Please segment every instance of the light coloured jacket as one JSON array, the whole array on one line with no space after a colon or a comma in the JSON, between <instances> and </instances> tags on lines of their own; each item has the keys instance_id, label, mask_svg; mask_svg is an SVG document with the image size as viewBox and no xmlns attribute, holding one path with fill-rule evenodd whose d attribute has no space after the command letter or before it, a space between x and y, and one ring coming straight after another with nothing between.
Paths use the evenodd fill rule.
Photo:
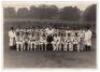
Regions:
<instances>
[{"instance_id":1,"label":"light coloured jacket","mask_svg":"<svg viewBox=\"0 0 100 72\"><path fill-rule=\"evenodd\" d=\"M92 35L92 31L90 30L86 31L85 32L85 36L84 41L86 45L90 45L91 47L92 43L91 41Z\"/></svg>"}]
</instances>

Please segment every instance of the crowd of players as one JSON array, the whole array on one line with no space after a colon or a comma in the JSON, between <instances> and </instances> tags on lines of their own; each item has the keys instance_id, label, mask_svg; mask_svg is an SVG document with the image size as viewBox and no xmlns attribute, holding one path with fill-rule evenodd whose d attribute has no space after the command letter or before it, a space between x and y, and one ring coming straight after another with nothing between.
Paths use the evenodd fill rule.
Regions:
<instances>
[{"instance_id":1,"label":"crowd of players","mask_svg":"<svg viewBox=\"0 0 100 72\"><path fill-rule=\"evenodd\" d=\"M45 28L41 29L32 28L30 29L27 28L23 29L18 29L20 28L14 29L12 26L8 32L9 40L9 45L10 49L16 49L16 51L27 51L25 50L30 51L76 51L78 52L83 51L87 51L91 50L92 43L91 38L92 40L92 31L88 28L90 27L86 27L83 31L83 29L77 30L73 30L67 29L63 30L61 29L57 29L50 27Z\"/></svg>"}]
</instances>

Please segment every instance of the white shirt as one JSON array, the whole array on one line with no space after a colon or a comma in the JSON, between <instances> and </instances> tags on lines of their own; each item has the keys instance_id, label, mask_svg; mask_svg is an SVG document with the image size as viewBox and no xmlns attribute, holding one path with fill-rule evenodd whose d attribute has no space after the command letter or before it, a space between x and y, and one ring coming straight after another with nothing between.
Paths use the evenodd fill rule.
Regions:
<instances>
[{"instance_id":1,"label":"white shirt","mask_svg":"<svg viewBox=\"0 0 100 72\"><path fill-rule=\"evenodd\" d=\"M65 43L66 39L66 37L60 37L60 41L61 43Z\"/></svg>"},{"instance_id":2,"label":"white shirt","mask_svg":"<svg viewBox=\"0 0 100 72\"><path fill-rule=\"evenodd\" d=\"M14 38L15 36L15 32L11 30L8 32L8 36L11 38Z\"/></svg>"},{"instance_id":3,"label":"white shirt","mask_svg":"<svg viewBox=\"0 0 100 72\"><path fill-rule=\"evenodd\" d=\"M51 29L51 30L47 28L46 31L47 35L53 35L54 31L54 29Z\"/></svg>"},{"instance_id":4,"label":"white shirt","mask_svg":"<svg viewBox=\"0 0 100 72\"><path fill-rule=\"evenodd\" d=\"M52 43L57 44L61 43L60 42L60 37L58 36L59 37L54 37L54 39Z\"/></svg>"},{"instance_id":5,"label":"white shirt","mask_svg":"<svg viewBox=\"0 0 100 72\"><path fill-rule=\"evenodd\" d=\"M69 33L72 37L72 31L70 30L66 30L66 39L68 36Z\"/></svg>"},{"instance_id":6,"label":"white shirt","mask_svg":"<svg viewBox=\"0 0 100 72\"><path fill-rule=\"evenodd\" d=\"M65 39L66 37L66 42L70 43L69 42L71 43L73 39L71 38L73 37L67 37L66 35Z\"/></svg>"},{"instance_id":7,"label":"white shirt","mask_svg":"<svg viewBox=\"0 0 100 72\"><path fill-rule=\"evenodd\" d=\"M54 37L54 41L57 42L61 41L60 40L60 37Z\"/></svg>"},{"instance_id":8,"label":"white shirt","mask_svg":"<svg viewBox=\"0 0 100 72\"><path fill-rule=\"evenodd\" d=\"M71 33L71 30L66 30L66 34Z\"/></svg>"},{"instance_id":9,"label":"white shirt","mask_svg":"<svg viewBox=\"0 0 100 72\"><path fill-rule=\"evenodd\" d=\"M79 34L80 38L84 39L85 33L85 32L86 31L83 30L79 31Z\"/></svg>"},{"instance_id":10,"label":"white shirt","mask_svg":"<svg viewBox=\"0 0 100 72\"><path fill-rule=\"evenodd\" d=\"M80 41L80 37L75 37L74 35L73 40L73 44L78 44Z\"/></svg>"},{"instance_id":11,"label":"white shirt","mask_svg":"<svg viewBox=\"0 0 100 72\"><path fill-rule=\"evenodd\" d=\"M40 38L40 42L43 43L45 42L46 44L46 38L44 38L41 36Z\"/></svg>"},{"instance_id":12,"label":"white shirt","mask_svg":"<svg viewBox=\"0 0 100 72\"><path fill-rule=\"evenodd\" d=\"M16 29L16 33L22 31L20 29Z\"/></svg>"},{"instance_id":13,"label":"white shirt","mask_svg":"<svg viewBox=\"0 0 100 72\"><path fill-rule=\"evenodd\" d=\"M15 32L11 30L8 32L9 40L9 46L13 46L14 42L15 34Z\"/></svg>"},{"instance_id":14,"label":"white shirt","mask_svg":"<svg viewBox=\"0 0 100 72\"><path fill-rule=\"evenodd\" d=\"M16 42L22 42L23 41L23 37L21 36L16 36Z\"/></svg>"},{"instance_id":15,"label":"white shirt","mask_svg":"<svg viewBox=\"0 0 100 72\"><path fill-rule=\"evenodd\" d=\"M86 45L90 45L91 47L92 43L91 42L92 34L91 30L87 30L89 31L85 31L85 36L84 41Z\"/></svg>"}]
</instances>

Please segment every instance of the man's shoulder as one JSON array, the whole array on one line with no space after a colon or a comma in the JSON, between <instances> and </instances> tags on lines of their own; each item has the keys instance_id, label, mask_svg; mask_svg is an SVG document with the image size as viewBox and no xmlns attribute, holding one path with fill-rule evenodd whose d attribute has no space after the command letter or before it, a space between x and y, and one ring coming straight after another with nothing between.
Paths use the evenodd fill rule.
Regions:
<instances>
[{"instance_id":1,"label":"man's shoulder","mask_svg":"<svg viewBox=\"0 0 100 72\"><path fill-rule=\"evenodd\" d=\"M92 33L92 31L90 30L87 31L90 33Z\"/></svg>"},{"instance_id":2,"label":"man's shoulder","mask_svg":"<svg viewBox=\"0 0 100 72\"><path fill-rule=\"evenodd\" d=\"M7 32L9 33L13 32L11 31L11 30Z\"/></svg>"},{"instance_id":3,"label":"man's shoulder","mask_svg":"<svg viewBox=\"0 0 100 72\"><path fill-rule=\"evenodd\" d=\"M50 28L45 28L45 30L48 30Z\"/></svg>"}]
</instances>

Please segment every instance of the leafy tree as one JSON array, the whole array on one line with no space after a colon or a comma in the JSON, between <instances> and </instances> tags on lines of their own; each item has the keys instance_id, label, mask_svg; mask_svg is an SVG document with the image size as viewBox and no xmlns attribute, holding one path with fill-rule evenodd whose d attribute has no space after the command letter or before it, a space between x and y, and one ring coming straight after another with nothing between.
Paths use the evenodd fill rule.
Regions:
<instances>
[{"instance_id":1,"label":"leafy tree","mask_svg":"<svg viewBox=\"0 0 100 72\"><path fill-rule=\"evenodd\" d=\"M3 8L4 14L4 18L7 19L12 19L16 17L16 12L14 8L12 7L6 7L8 8Z\"/></svg>"},{"instance_id":2,"label":"leafy tree","mask_svg":"<svg viewBox=\"0 0 100 72\"><path fill-rule=\"evenodd\" d=\"M17 12L17 18L29 18L29 12L27 8L19 8Z\"/></svg>"},{"instance_id":3,"label":"leafy tree","mask_svg":"<svg viewBox=\"0 0 100 72\"><path fill-rule=\"evenodd\" d=\"M80 10L76 7L68 6L70 7L65 7L60 10L59 13L59 19L70 21L78 21L80 18Z\"/></svg>"},{"instance_id":4,"label":"leafy tree","mask_svg":"<svg viewBox=\"0 0 100 72\"><path fill-rule=\"evenodd\" d=\"M96 19L96 4L94 4L90 6L84 11L83 16L83 20L86 21L94 21L95 23Z\"/></svg>"},{"instance_id":5,"label":"leafy tree","mask_svg":"<svg viewBox=\"0 0 100 72\"><path fill-rule=\"evenodd\" d=\"M48 6L43 4L43 5L38 6L40 7L31 6L30 9L30 16L31 18L44 19L51 19L55 17L57 13L58 9L55 5Z\"/></svg>"},{"instance_id":6,"label":"leafy tree","mask_svg":"<svg viewBox=\"0 0 100 72\"><path fill-rule=\"evenodd\" d=\"M30 6L29 14L29 18L37 18L37 14L38 16L37 11L37 7L32 5L33 6Z\"/></svg>"}]
</instances>

